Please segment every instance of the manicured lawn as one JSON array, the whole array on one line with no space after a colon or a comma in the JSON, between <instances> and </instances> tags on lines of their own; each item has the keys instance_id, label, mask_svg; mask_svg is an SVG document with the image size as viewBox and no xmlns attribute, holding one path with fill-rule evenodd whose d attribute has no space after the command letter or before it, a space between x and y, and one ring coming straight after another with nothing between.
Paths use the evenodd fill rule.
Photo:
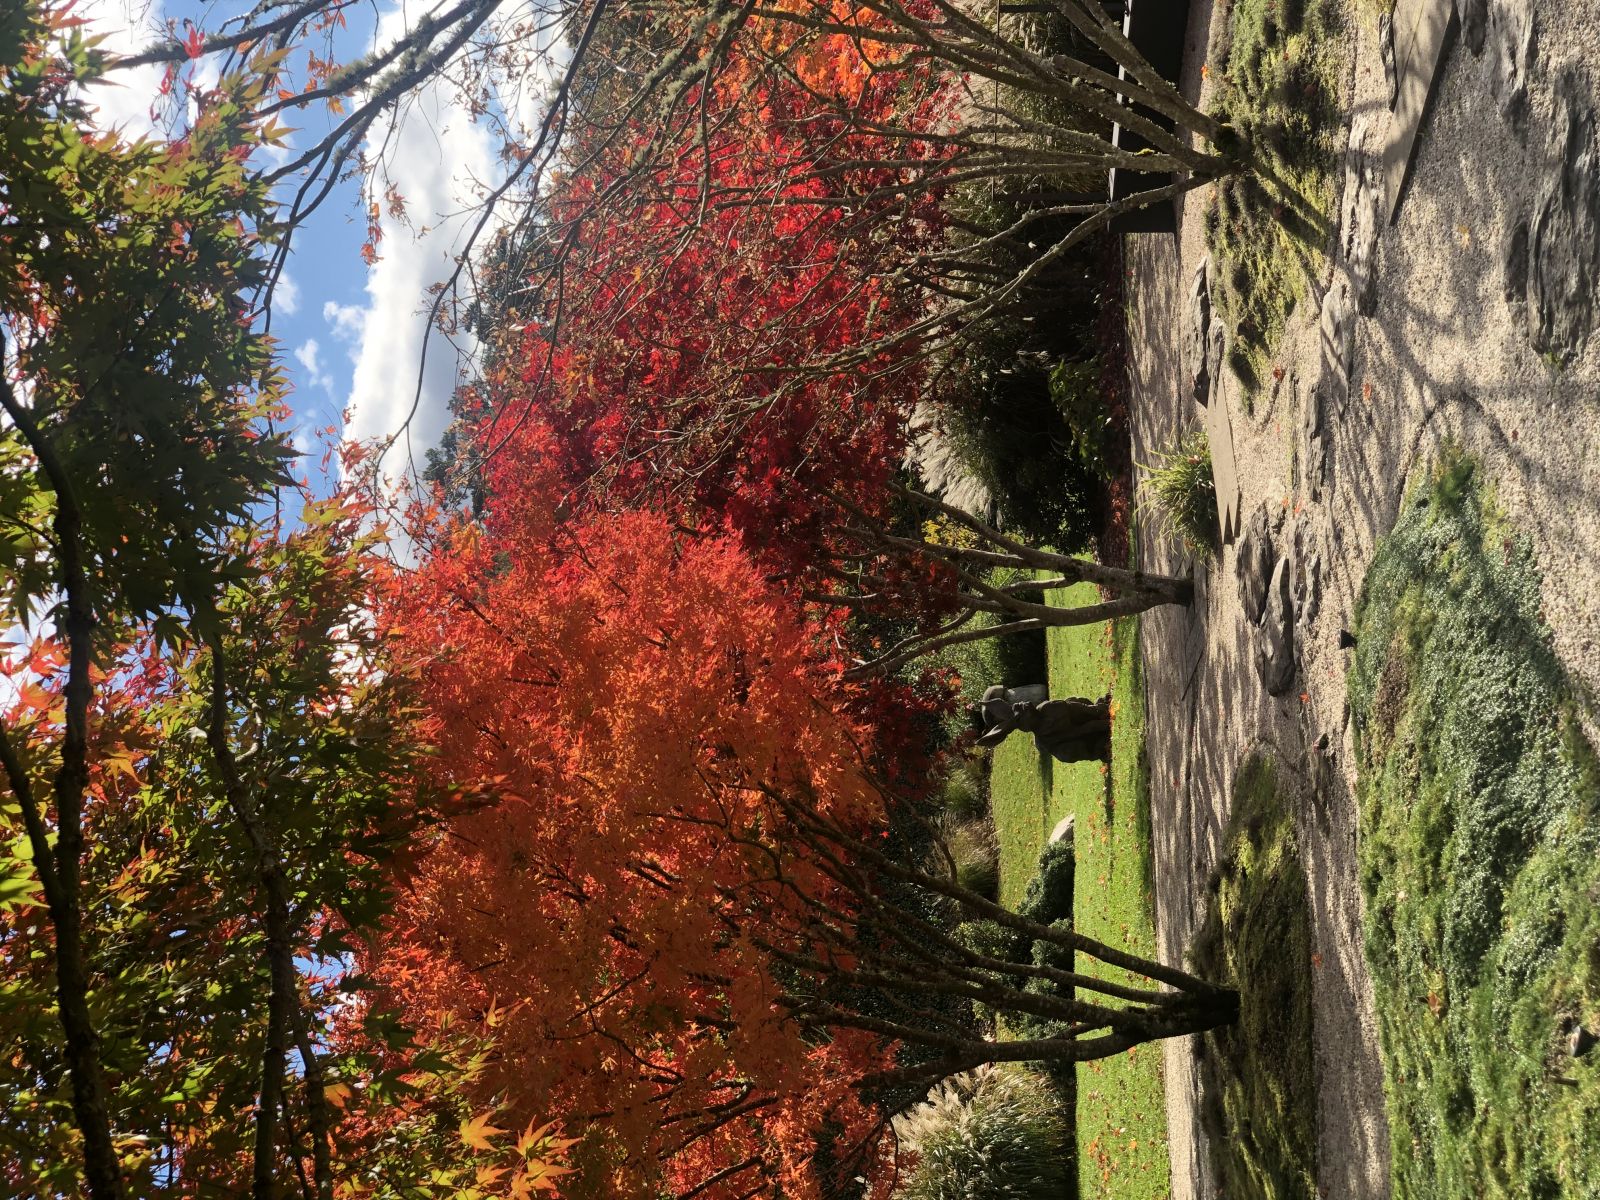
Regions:
<instances>
[{"instance_id":1,"label":"manicured lawn","mask_svg":"<svg viewBox=\"0 0 1600 1200\"><path fill-rule=\"evenodd\" d=\"M1540 583L1529 540L1497 511L1489 485L1471 460L1448 454L1429 482L1409 497L1394 530L1377 549L1360 604L1349 690L1357 730L1366 947L1380 1020L1396 1197L1593 1197L1600 1192L1600 1050L1572 1054L1572 1027L1600 1032L1600 764L1574 718L1579 699L1553 654L1540 614Z\"/></svg>"},{"instance_id":2,"label":"manicured lawn","mask_svg":"<svg viewBox=\"0 0 1600 1200\"><path fill-rule=\"evenodd\" d=\"M1114 628L1104 624L1049 632L1049 681L1053 697L1113 695L1113 760L1108 774L1099 763L1041 762L1027 736L1015 735L994 752L990 799L1001 847L1001 897L1008 905L1017 902L1034 870L1039 847L1060 818L1070 813L1076 816L1076 926L1085 934L1141 955L1154 956L1155 942L1150 896L1149 813L1147 772L1143 746L1143 686L1137 652L1137 621L1127 619ZM1170 1185L1160 1047L1148 1044L1119 1057L1084 1065L1078 1072L1077 1130L1081 1197L1126 1199L1167 1197ZM1049 594L1052 602L1072 606L1095 602L1097 591L1088 585ZM1079 970L1094 970L1099 964L1079 962Z\"/></svg>"}]
</instances>

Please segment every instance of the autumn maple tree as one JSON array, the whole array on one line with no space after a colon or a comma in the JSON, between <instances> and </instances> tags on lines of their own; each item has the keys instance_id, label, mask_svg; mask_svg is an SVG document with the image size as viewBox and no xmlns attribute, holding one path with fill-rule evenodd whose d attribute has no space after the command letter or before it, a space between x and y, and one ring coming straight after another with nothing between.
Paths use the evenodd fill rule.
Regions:
<instances>
[{"instance_id":1,"label":"autumn maple tree","mask_svg":"<svg viewBox=\"0 0 1600 1200\"><path fill-rule=\"evenodd\" d=\"M580 512L652 505L701 532L735 531L769 571L812 605L855 615L891 615L903 628L892 645L858 655L857 674L884 673L950 643L1122 615L1190 599L1189 581L1105 566L1033 547L907 486L901 474L911 416L931 381L922 340L904 335L929 312L927 297L906 284L899 267L942 244L945 218L932 189L907 199L887 186L905 173L888 162L878 123L911 113L930 136L915 152L928 163L949 153L932 134L951 120L951 102L935 72L879 62L836 32L823 44L729 39L714 80L686 88L680 103L697 115L692 138L669 153L657 128L631 126L630 92L595 88L569 152L576 164L500 243L472 318L489 351L483 376L457 399L458 420L435 475L459 492L480 491L493 461L537 462L564 480L555 501ZM1107 603L1076 609L1044 605L1032 593L1085 580L1107 589ZM813 93L825 85L851 101L851 120L813 106ZM928 538L924 526L934 517L949 518L965 531L960 543ZM993 573L1049 571L1044 579L995 584ZM846 370L833 360L867 346L880 348ZM769 61L781 51L790 55L787 73Z\"/></svg>"},{"instance_id":2,"label":"autumn maple tree","mask_svg":"<svg viewBox=\"0 0 1600 1200\"><path fill-rule=\"evenodd\" d=\"M925 384L927 302L896 270L941 240L936 189L900 189L907 143L876 131L910 103L930 134L952 117L936 77L883 57L757 39L732 15L640 53L674 64L680 127L639 122L626 85L579 94L593 109L529 220L503 238L473 321L489 349L484 376L461 394L450 452L435 465L447 509L413 521L422 561L377 608L426 717L437 786L483 785L485 806L447 821L409 879L400 908L370 954L385 991L415 1024L493 1021L499 1054L481 1080L519 1125L562 1114L573 1138L574 1195L739 1197L831 1194L857 1177L888 1188L889 1116L943 1077L989 1061L1077 1062L1233 1019L1232 992L1082 937L1057 918L1009 911L960 887L937 863L887 853L888 834L924 819L910 758L927 752L902 717L918 693L887 675L939 646L980 635L976 614L1001 615L1001 631L1107 618L1189 598L1187 581L1140 575L1036 549L905 485L900 470L909 410ZM994 571L1038 568L1110 589L1108 602L1075 612L1042 605ZM859 654L861 624L886 616L912 627L905 640ZM851 97L854 120L811 103L821 86ZM980 1008L1027 1033L991 1041L977 1022ZM966 530L961 539L933 537L924 521L936 514ZM684 55L718 61L715 76L684 69ZM931 135L917 151L933 162L946 152Z\"/></svg>"},{"instance_id":3,"label":"autumn maple tree","mask_svg":"<svg viewBox=\"0 0 1600 1200\"><path fill-rule=\"evenodd\" d=\"M461 1091L485 1039L416 1041L391 1010L362 999L356 939L378 922L416 828L452 801L415 785L420 746L407 700L383 669L384 640L364 607L386 568L369 511L343 494L316 499L291 486L282 378L249 302L268 274L273 209L248 157L266 135L254 118L273 73L269 57L199 97L181 138L131 144L89 125L81 91L99 69L92 43L67 5L8 10L0 50L0 546L0 598L14 626L0 736L0 1048L0 1186L7 1194L95 1197L227 1194L396 1195L500 1183L520 1195L551 1179L560 1140L551 1127L489 1147L459 1132L493 1108Z\"/></svg>"},{"instance_id":4,"label":"autumn maple tree","mask_svg":"<svg viewBox=\"0 0 1600 1200\"><path fill-rule=\"evenodd\" d=\"M442 1014L497 1023L500 1057L484 1077L520 1121L562 1112L575 1137L576 1194L819 1195L858 1172L882 1180L887 1089L932 1082L985 1061L1091 1059L1232 1018L1232 993L986 901L935 868L898 861L878 845L906 797L887 781L886 745L851 700L819 627L734 535L683 534L663 514L638 511L566 521L557 513L555 478L496 460L482 517L439 529L425 566L403 580L379 611L404 650L396 658L424 704L441 782L479 781L495 801L449 821L421 860L373 963L386 988L420 1026ZM894 893L906 886L1057 955L1002 957L936 926ZM1059 1021L1046 1037L989 1040L966 1017L929 1007L934 998ZM1129 984L1071 967L1074 953L1132 975Z\"/></svg>"}]
</instances>

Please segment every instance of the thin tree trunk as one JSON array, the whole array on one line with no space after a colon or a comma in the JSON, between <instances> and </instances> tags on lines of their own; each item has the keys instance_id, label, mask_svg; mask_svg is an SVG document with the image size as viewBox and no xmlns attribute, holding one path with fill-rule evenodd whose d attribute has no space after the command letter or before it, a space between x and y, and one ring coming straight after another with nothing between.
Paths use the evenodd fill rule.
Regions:
<instances>
[{"instance_id":1,"label":"thin tree trunk","mask_svg":"<svg viewBox=\"0 0 1600 1200\"><path fill-rule=\"evenodd\" d=\"M228 687L225 655L221 636L214 633L207 638L212 658L212 698L206 738L221 777L229 807L244 831L254 856L263 916L269 983L267 1027L262 1051L257 1103L252 1192L256 1200L275 1200L278 1162L278 1124L285 1097L286 1057L298 1003L292 932L292 907L288 887L269 834L261 822L228 739L227 701ZM319 1137L319 1191L326 1171L326 1137ZM314 1061L307 1064L310 1071L321 1070Z\"/></svg>"},{"instance_id":2,"label":"thin tree trunk","mask_svg":"<svg viewBox=\"0 0 1600 1200\"><path fill-rule=\"evenodd\" d=\"M0 402L32 450L56 498L54 530L65 609L63 629L68 645L68 676L65 692L65 726L55 787L57 841L52 861L43 818L20 762L8 744L5 765L12 788L23 807L32 856L45 890L56 941L57 1000L73 1094L74 1116L82 1136L86 1185L93 1200L122 1200L124 1183L111 1135L109 1100L100 1055L100 1040L88 1008L89 979L83 942L81 901L82 807L88 780L88 714L93 688L89 677L95 621L82 542L82 520L66 470L26 408L18 402L9 382L0 379Z\"/></svg>"}]
</instances>

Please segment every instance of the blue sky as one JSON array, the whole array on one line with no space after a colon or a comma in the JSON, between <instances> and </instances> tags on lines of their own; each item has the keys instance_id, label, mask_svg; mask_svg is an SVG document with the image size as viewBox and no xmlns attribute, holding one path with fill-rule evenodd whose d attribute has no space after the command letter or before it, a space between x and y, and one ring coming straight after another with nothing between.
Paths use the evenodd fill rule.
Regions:
<instances>
[{"instance_id":1,"label":"blue sky","mask_svg":"<svg viewBox=\"0 0 1600 1200\"><path fill-rule=\"evenodd\" d=\"M379 262L369 267L359 253L366 236L365 205L354 180L345 182L294 236L293 251L275 302L270 331L280 340L285 367L293 382L297 442L308 450L316 445L316 432L351 412L347 435L360 439L386 438L400 430L416 396L428 286L445 279L481 190L501 177L492 132L471 122L446 84L415 93L395 118L374 131L383 186L392 184L406 202L405 216L383 212ZM191 20L203 31L212 30L243 8L243 0L86 0L78 7L108 39L107 49L129 51L157 41L166 20ZM413 462L420 468L448 419L447 404L459 370L457 350L435 332L428 348L427 369L415 417L384 465L392 473ZM341 58L356 56L428 11L432 4L374 0L347 9L348 25L336 47ZM161 72L154 68L128 76L120 87L98 87L93 94L103 122L138 132L149 128L148 98L156 94ZM540 80L500 106L526 129L542 114ZM506 20L535 8L524 0L508 0L501 6ZM300 141L307 142L321 113L289 123L305 126Z\"/></svg>"}]
</instances>

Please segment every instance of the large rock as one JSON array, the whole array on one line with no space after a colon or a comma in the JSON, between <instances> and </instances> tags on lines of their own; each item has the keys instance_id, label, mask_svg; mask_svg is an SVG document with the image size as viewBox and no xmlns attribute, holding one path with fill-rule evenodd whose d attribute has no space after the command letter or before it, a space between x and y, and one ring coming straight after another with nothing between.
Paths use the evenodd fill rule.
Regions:
<instances>
[{"instance_id":1,"label":"large rock","mask_svg":"<svg viewBox=\"0 0 1600 1200\"><path fill-rule=\"evenodd\" d=\"M1354 340L1354 313L1351 301L1350 285L1344 277L1336 276L1324 297L1320 320L1320 357L1317 379L1307 393L1302 413L1299 453L1301 478L1310 500L1320 500L1327 478L1329 461L1328 442L1330 424L1335 414L1342 414L1349 398L1349 372Z\"/></svg>"},{"instance_id":2,"label":"large rock","mask_svg":"<svg viewBox=\"0 0 1600 1200\"><path fill-rule=\"evenodd\" d=\"M1595 113L1585 90L1574 74L1568 73L1557 83L1559 156L1543 189L1529 225L1527 249L1527 319L1534 349L1563 363L1574 358L1595 326L1596 287L1600 285L1600 155L1597 151Z\"/></svg>"},{"instance_id":3,"label":"large rock","mask_svg":"<svg viewBox=\"0 0 1600 1200\"><path fill-rule=\"evenodd\" d=\"M1370 313L1372 309L1372 284L1378 239L1382 226L1383 193L1380 158L1370 118L1364 112L1353 119L1345 160L1345 182L1340 220L1340 255L1349 274L1352 294L1358 311Z\"/></svg>"},{"instance_id":4,"label":"large rock","mask_svg":"<svg viewBox=\"0 0 1600 1200\"><path fill-rule=\"evenodd\" d=\"M1349 395L1349 371L1354 343L1354 315L1349 284L1346 280L1336 277L1330 285L1323 299L1319 320L1320 344L1319 377L1316 386L1338 413L1342 414Z\"/></svg>"},{"instance_id":5,"label":"large rock","mask_svg":"<svg viewBox=\"0 0 1600 1200\"><path fill-rule=\"evenodd\" d=\"M1068 814L1059 821L1054 828L1048 840L1051 843L1075 841L1075 814Z\"/></svg>"},{"instance_id":6,"label":"large rock","mask_svg":"<svg viewBox=\"0 0 1600 1200\"><path fill-rule=\"evenodd\" d=\"M1246 525L1239 547L1236 568L1242 607L1247 620L1254 624L1259 624L1265 609L1269 584L1275 559L1273 546L1265 505L1257 508Z\"/></svg>"},{"instance_id":7,"label":"large rock","mask_svg":"<svg viewBox=\"0 0 1600 1200\"><path fill-rule=\"evenodd\" d=\"M1528 84L1536 54L1536 23L1529 0L1478 0L1484 11L1484 22L1479 44L1488 51L1483 60L1483 68L1490 93L1496 101L1501 114L1519 127L1528 114Z\"/></svg>"},{"instance_id":8,"label":"large rock","mask_svg":"<svg viewBox=\"0 0 1600 1200\"><path fill-rule=\"evenodd\" d=\"M1328 431L1324 409L1327 389L1319 385L1307 390L1301 414L1300 435L1297 463L1298 485L1308 499L1314 502L1321 499L1329 468Z\"/></svg>"},{"instance_id":9,"label":"large rock","mask_svg":"<svg viewBox=\"0 0 1600 1200\"><path fill-rule=\"evenodd\" d=\"M1275 696L1285 694L1292 688L1295 676L1294 617L1290 560L1286 557L1279 561L1271 580L1256 648L1256 664L1259 676L1268 693Z\"/></svg>"},{"instance_id":10,"label":"large rock","mask_svg":"<svg viewBox=\"0 0 1600 1200\"><path fill-rule=\"evenodd\" d=\"M1188 297L1183 361L1192 367L1192 396L1195 402L1203 407L1208 401L1211 383L1207 352L1208 334L1212 313L1208 276L1210 259L1201 260L1193 275Z\"/></svg>"},{"instance_id":11,"label":"large rock","mask_svg":"<svg viewBox=\"0 0 1600 1200\"><path fill-rule=\"evenodd\" d=\"M1226 339L1223 319L1220 314L1213 311L1206 339L1206 366L1214 389L1220 385L1221 375L1223 369Z\"/></svg>"},{"instance_id":12,"label":"large rock","mask_svg":"<svg viewBox=\"0 0 1600 1200\"><path fill-rule=\"evenodd\" d=\"M1290 553L1293 607L1298 622L1302 630L1307 629L1314 620L1320 604L1322 588L1322 560L1309 520L1301 519L1295 525Z\"/></svg>"},{"instance_id":13,"label":"large rock","mask_svg":"<svg viewBox=\"0 0 1600 1200\"><path fill-rule=\"evenodd\" d=\"M1203 408L1209 405L1221 376L1225 346L1223 322L1212 301L1210 290L1211 259L1205 258L1193 273L1188 295L1184 333L1183 361L1192 366L1191 393L1194 401Z\"/></svg>"}]
</instances>

